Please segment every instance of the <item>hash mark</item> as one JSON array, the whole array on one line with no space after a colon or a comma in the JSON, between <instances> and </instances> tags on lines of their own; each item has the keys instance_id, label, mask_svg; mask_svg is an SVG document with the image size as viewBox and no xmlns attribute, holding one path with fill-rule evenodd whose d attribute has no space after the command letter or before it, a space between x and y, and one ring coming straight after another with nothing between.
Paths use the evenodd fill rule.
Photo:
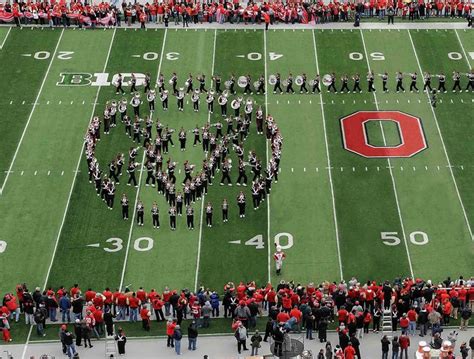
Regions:
<instances>
[{"instance_id":1,"label":"hash mark","mask_svg":"<svg viewBox=\"0 0 474 359\"><path fill-rule=\"evenodd\" d=\"M404 171L404 169L402 165L400 168L401 171Z\"/></svg>"},{"instance_id":2,"label":"hash mark","mask_svg":"<svg viewBox=\"0 0 474 359\"><path fill-rule=\"evenodd\" d=\"M440 170L440 166L437 166L437 170L439 171Z\"/></svg>"},{"instance_id":3,"label":"hash mark","mask_svg":"<svg viewBox=\"0 0 474 359\"><path fill-rule=\"evenodd\" d=\"M415 166L412 167L414 172L415 170L416 172L416 167Z\"/></svg>"},{"instance_id":4,"label":"hash mark","mask_svg":"<svg viewBox=\"0 0 474 359\"><path fill-rule=\"evenodd\" d=\"M340 167L341 172L343 172L343 167Z\"/></svg>"},{"instance_id":5,"label":"hash mark","mask_svg":"<svg viewBox=\"0 0 474 359\"><path fill-rule=\"evenodd\" d=\"M21 176L23 176L24 172L25 171L21 171Z\"/></svg>"},{"instance_id":6,"label":"hash mark","mask_svg":"<svg viewBox=\"0 0 474 359\"><path fill-rule=\"evenodd\" d=\"M428 166L425 166L425 170L428 170Z\"/></svg>"},{"instance_id":7,"label":"hash mark","mask_svg":"<svg viewBox=\"0 0 474 359\"><path fill-rule=\"evenodd\" d=\"M35 177L37 175L37 171L35 171L34 173Z\"/></svg>"},{"instance_id":8,"label":"hash mark","mask_svg":"<svg viewBox=\"0 0 474 359\"><path fill-rule=\"evenodd\" d=\"M10 103L11 106L13 104L13 100L11 100Z\"/></svg>"},{"instance_id":9,"label":"hash mark","mask_svg":"<svg viewBox=\"0 0 474 359\"><path fill-rule=\"evenodd\" d=\"M25 100L23 100L22 103L23 106L25 104Z\"/></svg>"},{"instance_id":10,"label":"hash mark","mask_svg":"<svg viewBox=\"0 0 474 359\"><path fill-rule=\"evenodd\" d=\"M50 175L50 171L48 171L47 173L48 177Z\"/></svg>"},{"instance_id":11,"label":"hash mark","mask_svg":"<svg viewBox=\"0 0 474 359\"><path fill-rule=\"evenodd\" d=\"M380 167L378 165L377 167L377 171L380 171Z\"/></svg>"},{"instance_id":12,"label":"hash mark","mask_svg":"<svg viewBox=\"0 0 474 359\"><path fill-rule=\"evenodd\" d=\"M305 171L303 172L306 172L306 168L302 169Z\"/></svg>"},{"instance_id":13,"label":"hash mark","mask_svg":"<svg viewBox=\"0 0 474 359\"><path fill-rule=\"evenodd\" d=\"M64 171L62 171L61 174L62 177L64 175Z\"/></svg>"},{"instance_id":14,"label":"hash mark","mask_svg":"<svg viewBox=\"0 0 474 359\"><path fill-rule=\"evenodd\" d=\"M294 168L291 168L291 172L294 172Z\"/></svg>"}]
</instances>

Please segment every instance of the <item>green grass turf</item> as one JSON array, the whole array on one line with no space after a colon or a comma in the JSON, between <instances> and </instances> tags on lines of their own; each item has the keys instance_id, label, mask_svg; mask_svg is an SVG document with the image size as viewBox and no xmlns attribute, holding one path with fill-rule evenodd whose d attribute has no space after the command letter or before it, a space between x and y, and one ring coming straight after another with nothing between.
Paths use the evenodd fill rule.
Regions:
<instances>
[{"instance_id":1,"label":"green grass turf","mask_svg":"<svg viewBox=\"0 0 474 359\"><path fill-rule=\"evenodd\" d=\"M1 82L0 89L2 96L0 103L0 111L2 115L0 121L3 129L1 134L0 149L0 186L3 184L8 170L22 133L30 113L48 66L53 58L37 61L33 55L40 51L47 51L52 54L56 45L61 32L56 30L34 31L20 30L12 28L3 48L0 52L0 62L3 64L0 69ZM7 28L1 28L0 45L7 34ZM27 53L32 56L20 56ZM11 61L12 57L16 60Z\"/></svg>"},{"instance_id":2,"label":"green grass turf","mask_svg":"<svg viewBox=\"0 0 474 359\"><path fill-rule=\"evenodd\" d=\"M88 181L87 164L84 156L81 163L80 170L72 196L68 214L61 237L50 280L51 285L70 285L71 279L83 277L84 268L94 268L96 275L86 277L79 282L85 287L101 288L107 286L113 287L119 286L123 266L131 219L127 222L121 220L120 198L122 193L126 193L130 202L130 219L133 212L136 189L125 185L128 178L124 165L122 181L117 187L117 201L113 211L109 211L103 202L96 196L95 189ZM137 32L117 30L106 71L111 74L122 72L150 72L155 80L159 61L148 61L131 56L151 51L161 52L163 32ZM109 136L103 135L101 142L97 146L97 154L99 162L108 176L108 163L120 152L125 153L128 161L128 150L133 144L125 134L121 122L117 127L112 129ZM120 99L112 87L107 87L100 90L98 105L95 110L95 114L99 115L103 113L105 102L112 99ZM122 239L122 245L123 249L116 252L106 252L103 248L115 248L104 241L113 237ZM142 112L147 113L146 99L141 108ZM101 247L97 248L86 246L95 243L99 243ZM142 151L139 152L138 161L142 159ZM133 116L133 111L130 107L128 113ZM103 63L96 69L102 71ZM124 55L128 59L124 63ZM116 116L120 123L120 115ZM127 94L127 100L131 95ZM147 209L151 208L148 203Z\"/></svg>"},{"instance_id":3,"label":"green grass turf","mask_svg":"<svg viewBox=\"0 0 474 359\"><path fill-rule=\"evenodd\" d=\"M471 228L474 221L474 213L472 172L473 168L469 165L472 161L473 143L465 139L466 134L473 131L474 125L467 114L472 113L474 106L472 93L454 94L450 91L452 86L447 86L448 93L439 95L445 105L437 107L436 113L446 147L448 152L455 176ZM454 31L441 31L433 33L411 31L413 38L423 70L433 73L444 71L448 78L451 78L452 71L456 70L466 74L474 65L474 61L468 53L474 51L474 38L471 32L457 31L461 44L458 40ZM462 55L461 60L450 60L447 54L451 52L456 52ZM463 75L463 90L467 82ZM465 57L461 43L469 58ZM464 166L463 170L458 166ZM435 53L440 55L434 56Z\"/></svg>"},{"instance_id":4,"label":"green grass turf","mask_svg":"<svg viewBox=\"0 0 474 359\"><path fill-rule=\"evenodd\" d=\"M214 203L216 223L211 229L203 225L198 284L218 288L228 281L253 280L263 283L268 280L267 261L267 201L263 202L257 211L253 210L250 188L252 177L249 167L246 172L249 178L249 186L245 189L234 186L217 187L221 179L220 173L216 175L214 186L205 200ZM263 57L259 60L249 60L247 56L253 52L263 54L263 31L225 31L219 30L217 35L214 72L228 80L233 72L237 77L246 73L250 74L252 82L257 80L260 75L264 74L265 68ZM244 144L245 154L245 161L250 150L255 150L264 167L266 166L266 146L264 137L256 135L254 114L249 136ZM241 189L245 192L247 199L246 219L238 218L238 210L236 198ZM243 243L257 235L262 235L265 243L265 249L258 249L254 246L248 246ZM220 207L223 198L227 198L230 205L229 214L229 222L223 224ZM238 160L231 149L231 157L233 165L231 176L235 182L238 175ZM251 96L258 105L264 105L264 96L255 94ZM220 108L211 118L211 122L215 122L220 116ZM241 244L232 244L228 242L241 240ZM233 116L233 111L229 105L228 110ZM240 96L243 89L238 89ZM243 54L245 57L236 57Z\"/></svg>"},{"instance_id":5,"label":"green grass turf","mask_svg":"<svg viewBox=\"0 0 474 359\"><path fill-rule=\"evenodd\" d=\"M186 216L177 217L177 231L170 231L168 211L169 207L163 195L159 195L156 189L151 187L145 187L145 178L142 178L140 196L146 207L145 227L134 226L132 234L132 240L141 237L150 237L155 240L153 250L142 252L131 249L127 265L125 284L142 285L162 288L166 285L190 288L194 289L195 273L199 234L199 223L201 202L197 201L193 206L195 211L194 217L195 231L189 231L186 226ZM183 87L189 73L193 74L193 85L199 87L197 76L203 73L207 76L207 86L210 88L214 31L180 31L168 30L166 37L164 53L174 52L179 54L177 60L169 60L165 56L161 65L161 70L167 82L173 72L177 73L179 86ZM201 147L193 147L193 133L187 132L186 152L180 152L177 135L181 127L190 132L198 123L201 128L206 122L208 117L205 99L205 95L201 95L200 105L201 111L197 114L193 112L190 95L185 98L184 112L177 111L177 102L174 96L170 96L169 103L169 111L165 114L159 109L158 116L164 124L176 130L173 136L175 147L170 149L169 155L164 155L164 166L169 158L178 163L176 167L176 191L182 191L182 182L184 178L183 163L187 160L196 165L195 173L200 170L204 156ZM153 230L150 212L152 201L157 201L160 209L160 229ZM192 49L197 46L201 49L198 54ZM166 87L171 90L170 85L166 82Z\"/></svg>"},{"instance_id":6,"label":"green grass turf","mask_svg":"<svg viewBox=\"0 0 474 359\"><path fill-rule=\"evenodd\" d=\"M11 290L16 283L25 281L33 286L41 285L45 280L65 208L82 142L84 132L88 122L96 92L95 88L88 87L74 88L61 88L56 86L60 72L79 68L84 71L93 71L103 66L112 32L108 31L93 32L73 31L65 31L57 51L75 51L74 56L69 60L54 59L52 66L31 121L13 167L15 174L10 177L0 202L0 210L3 217L0 223L0 233L8 245L7 249L2 255L2 266L17 269L3 272L1 287L2 291ZM16 52L11 61L16 61L20 54ZM28 91L27 82L25 85L20 93ZM31 36L35 36L39 30L31 30ZM71 251L67 256L74 256ZM56 37L55 33L50 35Z\"/></svg>"},{"instance_id":7,"label":"green grass turf","mask_svg":"<svg viewBox=\"0 0 474 359\"><path fill-rule=\"evenodd\" d=\"M407 94L396 108L421 118L425 135L429 146L428 149L410 159L392 159L392 165L396 168L393 172L398 195L401 216L404 224L408 250L412 262L414 275L422 277L434 278L439 270L448 272L452 266L451 262L447 260L440 260L435 267L431 265L433 257L442 253L448 258L456 258L460 267L468 271L470 254L466 250L470 243L470 239L457 196L455 192L452 179L449 172L446 168L447 162L435 121L426 94ZM363 32L367 42L367 49L369 53L379 51L384 53L386 61L369 61L376 72L388 71L389 74L393 74L402 67L403 72L420 72L417 65L416 60L407 31L389 33L384 32L382 36L390 37L390 45L385 40L375 41L381 37L374 32ZM388 94L378 94L377 98L380 103L379 109L393 109L393 103L398 95L392 92ZM426 245L415 245L409 239L409 234L417 231L422 231L428 235L429 241ZM407 93L409 89L409 78L405 82ZM442 166L443 170L438 171L436 166ZM445 242L448 237L452 238L450 242ZM437 195L433 197L433 191L437 191ZM400 58L400 53L407 54ZM418 81L421 88L422 81Z\"/></svg>"},{"instance_id":8,"label":"green grass turf","mask_svg":"<svg viewBox=\"0 0 474 359\"><path fill-rule=\"evenodd\" d=\"M361 75L364 94L329 94L323 91L330 156L333 168L333 177L338 223L340 234L341 255L344 275L365 278L370 274L380 278L392 277L409 273L405 251L400 247L388 247L381 242L380 237L382 231L400 231L400 223L397 212L390 176L386 169L387 159L366 159L344 150L341 145L341 137L339 119L359 110L375 110L373 98L366 91L365 75L367 71L366 61L354 61L349 58L349 54L353 52L365 53L359 31L316 31L316 42L318 50L320 74L335 72L339 78L344 72L351 76L356 72ZM370 174L363 170L370 166ZM340 81L337 81L337 88L340 89ZM341 172L340 167L346 167ZM355 171L350 170L355 167Z\"/></svg>"},{"instance_id":9,"label":"green grass turf","mask_svg":"<svg viewBox=\"0 0 474 359\"><path fill-rule=\"evenodd\" d=\"M336 280L340 278L332 202L329 180L323 120L319 96L311 95L287 95L273 94L273 86L269 86L268 105L269 111L279 124L284 137L284 143L282 161L282 170L279 182L275 187L271 200L271 224L272 238L279 233L290 233L293 237L293 247L286 249L287 256L283 279L297 278L302 281L331 279ZM312 31L269 31L267 35L267 54L284 55L276 60L267 59L268 74L280 73L285 79L290 71L296 76L306 72L309 81L316 73L316 66ZM286 239L282 238L282 245L287 244ZM295 90L299 93L299 87L295 85ZM275 273L273 262L271 269Z\"/></svg>"},{"instance_id":10,"label":"green grass turf","mask_svg":"<svg viewBox=\"0 0 474 359\"><path fill-rule=\"evenodd\" d=\"M185 217L178 218L178 230L173 232L168 229L167 206L153 188L145 186L142 178L139 195L145 204L145 227L121 220L119 198L123 191L128 195L132 214L136 189L125 186L127 173L118 187L114 211L108 211L87 180L86 160L82 158L48 284L55 286L79 282L82 288L116 287L121 283L127 245L129 249L123 285L161 288L165 286L194 288L195 283L218 289L229 280L278 281L272 259L268 273L268 253L273 253L275 235L287 232L294 237L281 278L299 281L339 280L341 270L344 277L386 279L410 274L408 251L415 276L428 276L435 280L469 271L473 247L433 114L425 94L394 94L394 71L419 72L408 31L314 30L318 59L316 63L312 31L204 31L167 30L161 69L167 80L174 70L183 84L187 73L206 74L209 89L215 48L214 72L226 80L232 71L238 76L248 72L254 80L267 69L267 75L280 71L284 79L290 70L296 76L305 71L311 80L319 64L319 73L361 74L363 94L281 95L268 94L268 112L274 116L282 131L284 142L279 182L273 186L268 219L268 200L256 211L252 209L250 191L247 187L247 219L238 219L236 200L239 188L218 186L221 176L217 174L205 200L213 203L215 226L199 231L201 202L195 203L195 231L185 230ZM113 31L70 31L65 32L57 51L75 51L71 60L54 59L44 87L0 202L0 211L7 214L0 224L0 239L8 242L6 251L0 254L8 267L14 266L17 270L7 272L0 283L0 291L11 290L17 282L25 281L32 286L41 285L45 279L69 194L84 132L91 115L97 87L56 87L61 71L102 72ZM379 110L400 110L421 117L429 148L411 159L391 159L393 180L386 159L366 159L343 149L339 119L358 110L376 110L378 104ZM464 140L472 130L472 94L449 94L440 95L441 100L435 111L468 219L472 224L472 143ZM166 31L128 31L119 28L115 34L106 71L111 75L118 72L150 72L155 81ZM442 69L448 74L455 68L468 72L467 59L455 61L447 59L447 52L464 53L454 31L411 31L422 68L435 73ZM47 67L44 61L19 56L26 50L18 39L26 33L13 29L1 55L12 69L21 60L21 68L35 68L40 73L35 86L24 83L15 84L15 103L29 97L34 99ZM200 113L193 113L190 100L183 113L177 113L175 98L170 98L168 113L163 113L157 100L157 114L163 123L178 130L182 126L189 130L209 120L202 95ZM127 152L131 142L123 133L121 123L97 145L97 156L104 169L117 152ZM192 148L193 135L189 133L187 151L182 154L176 146L169 152L179 171L185 158L200 167L203 156L202 149ZM367 92L365 77L369 65L377 73L389 71L391 93L381 94L381 80L376 79L377 98ZM262 162L266 163L266 144L263 136L256 136L254 122L244 150L255 149ZM52 52L61 31L28 30L25 43L41 37ZM118 97L111 86L100 89L95 115L101 115L106 101ZM150 204L156 200L160 208L161 229L155 231L151 225ZM383 124L383 134L388 144L398 143L399 135L392 124ZM396 246L386 246L381 239L381 232L397 232L402 242ZM415 231L427 232L429 243L421 246L410 243L409 234ZM380 145L384 139L377 123L370 123L369 132L370 141ZM134 247L136 238L150 237L154 244L150 251L137 251ZM472 33L457 31L467 54L474 50ZM230 222L222 224L220 205L225 196L230 202ZM103 250L114 246L104 241L113 237L122 239L122 249L112 254ZM258 234L262 236L264 249L244 243ZM386 60L365 59L366 53L382 52ZM14 105L19 112L19 121L25 123L29 111ZM157 52L159 57L147 61L140 56L147 52ZM337 223L334 218L329 170L332 178ZM265 95L252 95L257 104L265 106ZM237 160L232 152L233 167L231 178L237 178ZM12 153L23 127L15 127L16 140L8 151ZM221 116L216 101L212 124ZM361 60L350 60L350 53L361 53ZM332 169L328 170L325 135ZM177 60L170 60L166 53L179 53ZM339 266L337 240L339 240L342 270ZM8 112L11 105L0 104L2 112ZM284 55L272 61L271 52ZM178 188L183 175L176 171ZM452 260L458 264L453 274ZM147 114L146 102L140 109ZM100 247L86 247L97 242ZM405 230L405 244L401 222Z\"/></svg>"}]
</instances>

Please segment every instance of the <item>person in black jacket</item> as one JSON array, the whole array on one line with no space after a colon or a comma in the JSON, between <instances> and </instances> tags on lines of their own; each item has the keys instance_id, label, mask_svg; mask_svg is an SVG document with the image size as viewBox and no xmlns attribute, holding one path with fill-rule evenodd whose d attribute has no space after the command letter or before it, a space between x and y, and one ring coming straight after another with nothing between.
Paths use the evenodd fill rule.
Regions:
<instances>
[{"instance_id":1,"label":"person in black jacket","mask_svg":"<svg viewBox=\"0 0 474 359\"><path fill-rule=\"evenodd\" d=\"M76 319L74 325L74 331L76 339L76 346L82 346L82 326L80 320L81 319Z\"/></svg>"},{"instance_id":2,"label":"person in black jacket","mask_svg":"<svg viewBox=\"0 0 474 359\"><path fill-rule=\"evenodd\" d=\"M266 325L265 334L263 340L265 342L269 341L268 340L268 337L271 336L273 329L274 323L273 319L269 316Z\"/></svg>"},{"instance_id":3,"label":"person in black jacket","mask_svg":"<svg viewBox=\"0 0 474 359\"><path fill-rule=\"evenodd\" d=\"M350 341L352 345L356 352L356 355L358 359L361 359L360 348L360 342L358 338L354 334L350 337Z\"/></svg>"},{"instance_id":4,"label":"person in black jacket","mask_svg":"<svg viewBox=\"0 0 474 359\"><path fill-rule=\"evenodd\" d=\"M115 317L112 313L109 307L107 307L106 306L104 315L103 317L106 328L107 336L113 336L113 318Z\"/></svg>"},{"instance_id":5,"label":"person in black jacket","mask_svg":"<svg viewBox=\"0 0 474 359\"><path fill-rule=\"evenodd\" d=\"M318 324L318 338L320 341L322 343L327 341L327 331L328 323L326 319L321 319L319 323Z\"/></svg>"},{"instance_id":6,"label":"person in black jacket","mask_svg":"<svg viewBox=\"0 0 474 359\"><path fill-rule=\"evenodd\" d=\"M120 355L124 355L125 353L125 346L127 339L124 332L122 328L119 328L118 332L115 337L116 342L117 340L118 351Z\"/></svg>"},{"instance_id":7,"label":"person in black jacket","mask_svg":"<svg viewBox=\"0 0 474 359\"><path fill-rule=\"evenodd\" d=\"M77 354L77 352L74 343L74 335L66 329L63 331L62 336L62 342L65 346L66 348L66 353L64 354L67 354L69 358L74 358Z\"/></svg>"},{"instance_id":8,"label":"person in black jacket","mask_svg":"<svg viewBox=\"0 0 474 359\"><path fill-rule=\"evenodd\" d=\"M313 333L315 317L312 315L308 315L310 316L307 316L305 321L306 335L306 339L311 340L313 340L312 331Z\"/></svg>"},{"instance_id":9,"label":"person in black jacket","mask_svg":"<svg viewBox=\"0 0 474 359\"><path fill-rule=\"evenodd\" d=\"M198 333L197 326L195 321L192 321L188 327L188 350L196 350L196 348Z\"/></svg>"},{"instance_id":10,"label":"person in black jacket","mask_svg":"<svg viewBox=\"0 0 474 359\"><path fill-rule=\"evenodd\" d=\"M395 336L392 340L392 357L394 358L396 357L397 359L399 354L400 348L400 344L398 340L398 336Z\"/></svg>"},{"instance_id":11,"label":"person in black jacket","mask_svg":"<svg viewBox=\"0 0 474 359\"><path fill-rule=\"evenodd\" d=\"M381 340L382 352L382 359L388 359L389 348L390 346L390 341L387 337L385 334ZM397 344L398 342L398 337L397 339Z\"/></svg>"},{"instance_id":12,"label":"person in black jacket","mask_svg":"<svg viewBox=\"0 0 474 359\"><path fill-rule=\"evenodd\" d=\"M428 323L428 313L425 307L423 305L423 308L419 311L417 321L418 319L418 322L420 330L420 336L422 337L426 335L427 335Z\"/></svg>"}]
</instances>

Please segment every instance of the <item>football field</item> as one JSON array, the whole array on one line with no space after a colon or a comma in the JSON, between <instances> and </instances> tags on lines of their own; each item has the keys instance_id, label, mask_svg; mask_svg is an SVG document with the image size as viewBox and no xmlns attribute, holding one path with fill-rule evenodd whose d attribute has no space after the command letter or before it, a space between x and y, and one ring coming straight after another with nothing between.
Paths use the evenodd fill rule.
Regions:
<instances>
[{"instance_id":1,"label":"football field","mask_svg":"<svg viewBox=\"0 0 474 359\"><path fill-rule=\"evenodd\" d=\"M451 93L453 70L461 72L463 91L467 84L466 75L474 66L474 32L462 30L325 30L179 29L137 31L129 29L86 30L0 27L0 126L0 262L2 266L0 292L11 291L17 283L26 282L30 287L78 284L100 290L105 287L195 288L201 285L218 290L228 281L277 282L282 279L300 282L349 279L355 275L360 281L410 276L441 280L447 276L472 275L474 252L473 230L474 222L474 92ZM295 84L296 94L274 94L269 84L267 93L249 96L276 120L284 138L278 183L273 183L271 194L256 211L252 208L250 187L236 187L238 158L231 149L233 186L219 186L221 174L217 173L208 194L194 204L195 230L187 230L185 215L178 217L176 232L168 227L168 205L155 188L145 185L146 171L137 172L138 188L126 186L127 174L122 175L113 210L108 210L89 182L84 147L84 134L93 115L102 116L107 101L121 99L112 86L114 74L151 74L153 85L160 72L164 74L166 87L173 71L178 74L178 83L183 86L188 74L205 74L210 89L212 74L218 74L224 79L249 74L253 81L279 72L283 80L291 72L294 76L336 73L338 92L340 88L339 76L361 74L362 93L328 93L324 85L322 94L301 93ZM209 115L203 94L199 113L193 111L190 96L186 96L183 113L177 110L175 97L170 96L169 111L163 112L158 97L153 118L176 130L173 139L176 144L164 158L177 162L177 188L184 178L183 163L188 160L200 169L204 154L200 146L192 147L192 129L222 119L216 95L215 112ZM436 108L431 107L428 93L409 92L409 79L404 79L405 93L395 93L395 72L418 73L418 89L423 89L421 73L447 74L447 93L439 94ZM124 133L124 125L119 122L97 145L96 156L106 175L109 162L120 152L127 154L133 143ZM254 114L249 137L244 143L246 154L253 149L265 165L272 153L264 136L257 135ZM278 242L287 255L281 277L276 276L272 257ZM247 196L247 218L239 218L236 198L241 189ZM133 209L139 199L145 204L145 226L137 226ZM120 201L123 192L130 198L130 220L122 221ZM214 205L214 227L206 227L203 209L207 201ZM150 209L154 200L159 204L161 228L152 227ZM182 126L188 133L186 152L180 151L176 134ZM225 197L230 203L230 220L222 223L220 205ZM367 92L366 73L374 70L376 93ZM383 93L379 74L389 73L389 92ZM146 96L142 93L141 115L149 114ZM136 159L143 164L144 155L141 149ZM398 155L408 148L408 155ZM361 148L373 154L360 153Z\"/></svg>"}]
</instances>

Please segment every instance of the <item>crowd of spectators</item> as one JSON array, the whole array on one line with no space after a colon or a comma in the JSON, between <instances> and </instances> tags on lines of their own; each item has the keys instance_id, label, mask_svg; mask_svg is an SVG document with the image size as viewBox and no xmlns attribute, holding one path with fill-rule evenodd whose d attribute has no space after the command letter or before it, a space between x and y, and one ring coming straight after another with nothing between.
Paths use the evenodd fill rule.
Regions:
<instances>
[{"instance_id":1,"label":"crowd of spectators","mask_svg":"<svg viewBox=\"0 0 474 359\"><path fill-rule=\"evenodd\" d=\"M423 335L440 333L442 327L450 324L452 319L461 319L459 329L463 330L467 328L474 304L474 277L466 280L462 276L455 280L448 278L437 285L428 280L406 278L378 283L372 280L361 284L355 277L347 282L324 282L318 285L311 283L305 286L297 283L282 281L276 286L269 284L258 287L255 282L235 284L229 281L220 292L201 287L196 293L187 289L177 290L166 287L163 291L139 289L134 291L129 289L96 291L90 288L84 291L76 284L67 290L63 285L59 289L48 288L42 291L39 287L30 292L25 284L18 285L14 292L4 294L0 315L4 341L10 341L9 329L11 321L19 322L22 312L26 325L36 325L36 333L40 336L45 335L44 327L51 322L76 323L82 327L87 338L113 334L113 323L119 321L141 322L144 330L150 330L152 321L165 322L171 319L177 325L181 325L183 319L193 319L199 327L209 327L213 318L232 318L234 331L242 326L249 330L257 327L257 322L266 316L265 342L277 326L283 330L300 332L304 328L307 340L313 339L313 332L318 333L318 340L325 342L327 326L334 322L341 333L360 338L370 332L380 332L383 315L390 316L393 332L401 330L403 334L414 335L417 330Z\"/></svg>"},{"instance_id":2,"label":"crowd of spectators","mask_svg":"<svg viewBox=\"0 0 474 359\"><path fill-rule=\"evenodd\" d=\"M23 24L43 24L53 26L131 26L139 22L143 28L148 23L167 24L171 22L185 26L190 23L261 23L266 21L264 14L268 16L269 24L280 23L302 24L346 21L353 20L356 13L362 17L383 19L389 14L412 20L434 17L457 18L471 18L474 6L469 0L421 0L414 1L394 0L346 0L303 2L298 1L242 2L238 0L208 2L192 1L187 2L163 1L150 1L145 4L124 2L119 6L114 6L107 2L91 4L87 2L58 0L32 1L21 1L12 3L8 0L4 3L0 3L0 22L9 23L14 22L19 26Z\"/></svg>"}]
</instances>

